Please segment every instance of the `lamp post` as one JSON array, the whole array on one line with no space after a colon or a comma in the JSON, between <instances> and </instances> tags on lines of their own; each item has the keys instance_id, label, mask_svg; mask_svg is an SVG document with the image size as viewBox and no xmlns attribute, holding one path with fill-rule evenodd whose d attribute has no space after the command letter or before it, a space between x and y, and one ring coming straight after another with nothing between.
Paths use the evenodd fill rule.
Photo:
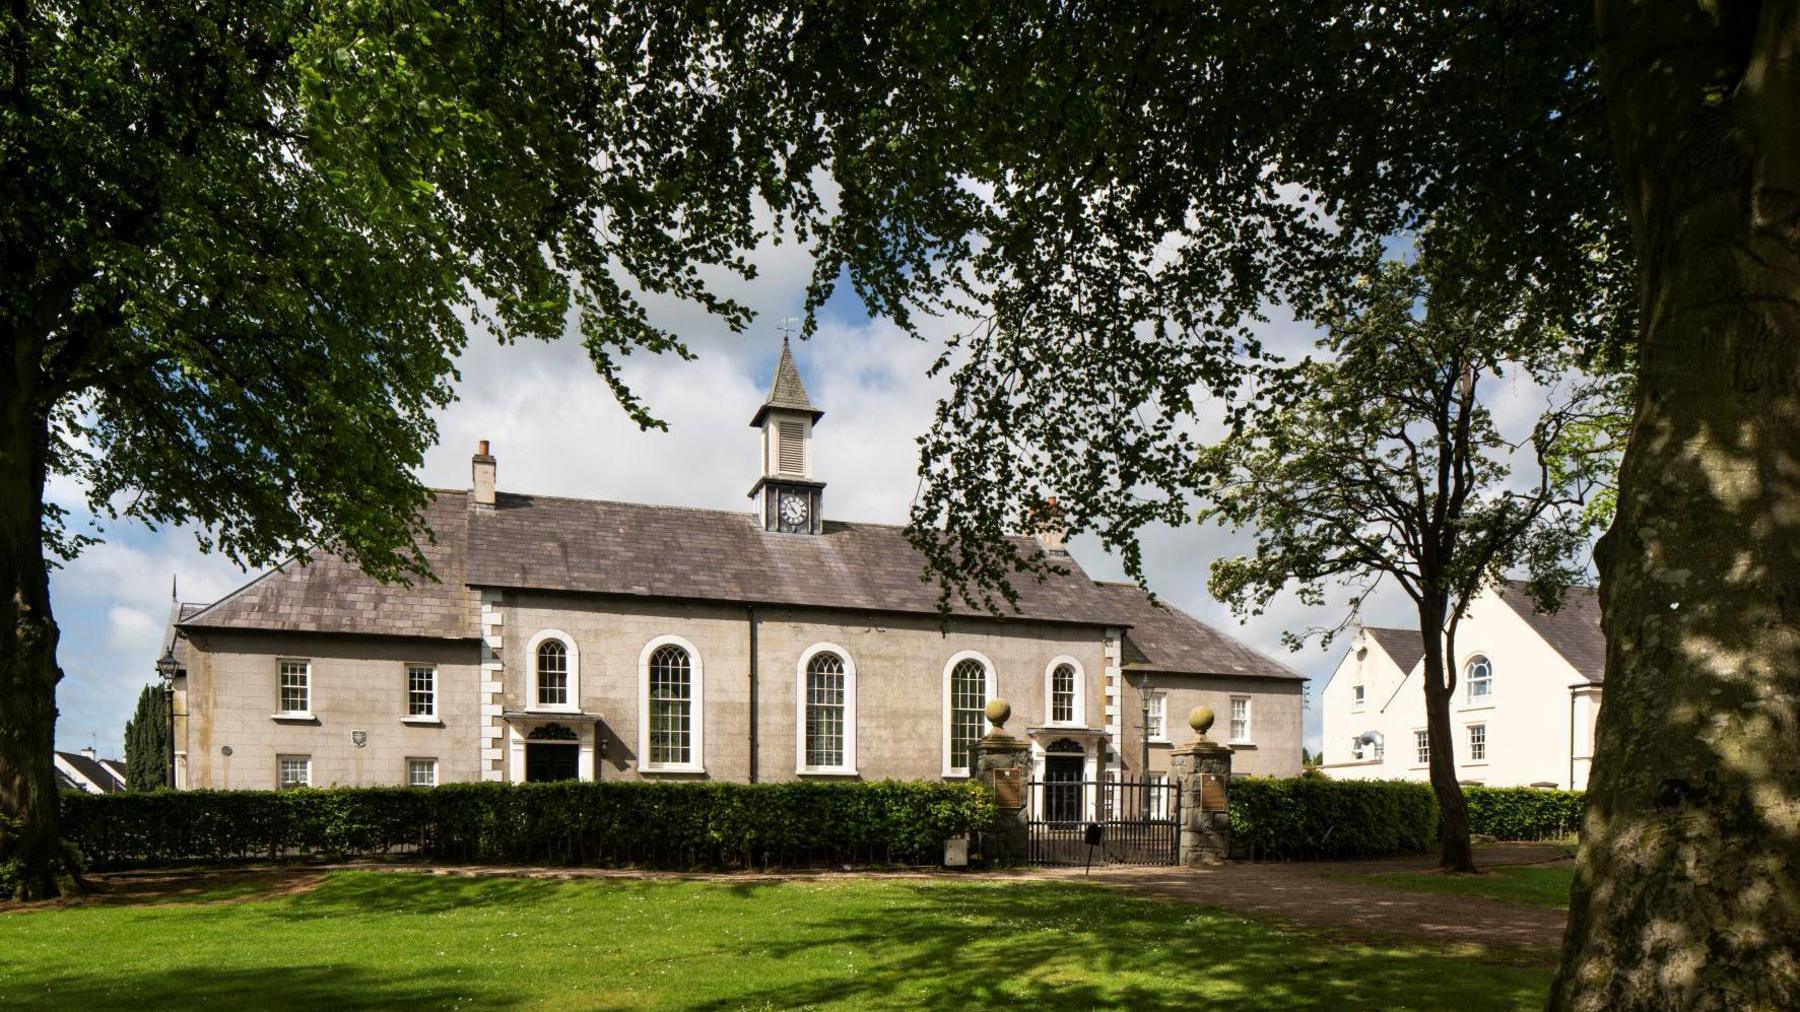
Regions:
<instances>
[{"instance_id":1,"label":"lamp post","mask_svg":"<svg viewBox=\"0 0 1800 1012\"><path fill-rule=\"evenodd\" d=\"M176 785L174 721L174 692L173 681L179 669L179 663L173 653L172 643L156 663L156 670L163 684L165 694L166 730L167 786L173 789Z\"/></svg>"},{"instance_id":2,"label":"lamp post","mask_svg":"<svg viewBox=\"0 0 1800 1012\"><path fill-rule=\"evenodd\" d=\"M1151 709L1151 690L1152 686L1150 674L1146 672L1140 676L1140 697L1142 710L1141 737L1140 793L1142 800L1143 817L1148 820L1151 809L1149 770L1150 743L1149 724Z\"/></svg>"}]
</instances>

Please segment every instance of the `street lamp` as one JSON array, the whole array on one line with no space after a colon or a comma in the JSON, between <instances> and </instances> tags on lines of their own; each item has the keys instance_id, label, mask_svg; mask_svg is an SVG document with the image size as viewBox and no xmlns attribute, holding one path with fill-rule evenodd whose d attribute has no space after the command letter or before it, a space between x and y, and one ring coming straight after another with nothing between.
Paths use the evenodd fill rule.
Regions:
<instances>
[{"instance_id":1,"label":"street lamp","mask_svg":"<svg viewBox=\"0 0 1800 1012\"><path fill-rule=\"evenodd\" d=\"M1152 682L1150 674L1146 672L1140 676L1140 697L1142 710L1141 737L1140 791L1144 819L1148 820L1151 808L1149 772L1151 695Z\"/></svg>"},{"instance_id":2,"label":"street lamp","mask_svg":"<svg viewBox=\"0 0 1800 1012\"><path fill-rule=\"evenodd\" d=\"M172 642L155 664L156 670L163 683L166 704L167 786L173 789L176 785L175 772L175 742L173 722L174 718L174 692L173 681L179 670L179 662L173 653Z\"/></svg>"}]
</instances>

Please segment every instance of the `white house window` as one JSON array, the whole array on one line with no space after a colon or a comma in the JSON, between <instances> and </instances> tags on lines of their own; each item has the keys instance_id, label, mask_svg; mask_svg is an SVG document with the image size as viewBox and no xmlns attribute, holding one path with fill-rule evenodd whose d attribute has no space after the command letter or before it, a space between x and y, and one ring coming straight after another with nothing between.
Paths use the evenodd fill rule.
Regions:
<instances>
[{"instance_id":1,"label":"white house window","mask_svg":"<svg viewBox=\"0 0 1800 1012\"><path fill-rule=\"evenodd\" d=\"M435 787L437 783L437 760L430 758L408 758L407 763L408 785L414 787Z\"/></svg>"},{"instance_id":2,"label":"white house window","mask_svg":"<svg viewBox=\"0 0 1800 1012\"><path fill-rule=\"evenodd\" d=\"M800 752L798 758L798 772L854 772L855 670L844 651L832 644L821 644L806 651L801 658L798 673L797 693L799 702Z\"/></svg>"},{"instance_id":3,"label":"white house window","mask_svg":"<svg viewBox=\"0 0 1800 1012\"><path fill-rule=\"evenodd\" d=\"M1427 730L1415 730L1415 743L1416 765L1429 765L1430 757L1429 735Z\"/></svg>"},{"instance_id":4,"label":"white house window","mask_svg":"<svg viewBox=\"0 0 1800 1012\"><path fill-rule=\"evenodd\" d=\"M1468 726L1469 744L1469 756L1471 761L1485 761L1487 757L1487 738L1485 724L1477 724Z\"/></svg>"},{"instance_id":5,"label":"white house window","mask_svg":"<svg viewBox=\"0 0 1800 1012\"><path fill-rule=\"evenodd\" d=\"M278 769L278 788L284 789L311 785L311 756L301 755L282 755L277 757Z\"/></svg>"},{"instance_id":6,"label":"white house window","mask_svg":"<svg viewBox=\"0 0 1800 1012\"><path fill-rule=\"evenodd\" d=\"M1151 693L1147 698L1148 704L1146 714L1145 736L1154 741L1166 740L1166 726L1167 699L1163 693Z\"/></svg>"},{"instance_id":7,"label":"white house window","mask_svg":"<svg viewBox=\"0 0 1800 1012\"><path fill-rule=\"evenodd\" d=\"M1059 723L1070 723L1074 721L1076 675L1073 666L1065 663L1056 666L1052 672L1051 707L1050 720Z\"/></svg>"},{"instance_id":8,"label":"white house window","mask_svg":"<svg viewBox=\"0 0 1800 1012\"><path fill-rule=\"evenodd\" d=\"M547 639L538 645L536 653L536 677L537 691L536 702L539 707L552 708L566 707L570 705L568 651L566 645L558 639Z\"/></svg>"},{"instance_id":9,"label":"white house window","mask_svg":"<svg viewBox=\"0 0 1800 1012\"><path fill-rule=\"evenodd\" d=\"M954 656L947 667L945 677L945 775L967 775L970 771L972 747L985 731L985 708L992 690L992 669L984 656L968 652Z\"/></svg>"},{"instance_id":10,"label":"white house window","mask_svg":"<svg viewBox=\"0 0 1800 1012\"><path fill-rule=\"evenodd\" d=\"M407 715L411 717L436 717L436 670L434 666L419 664L408 664L407 669Z\"/></svg>"},{"instance_id":11,"label":"white house window","mask_svg":"<svg viewBox=\"0 0 1800 1012\"><path fill-rule=\"evenodd\" d=\"M1365 701L1365 686L1359 683L1352 686L1352 709L1359 710L1363 708Z\"/></svg>"},{"instance_id":12,"label":"white house window","mask_svg":"<svg viewBox=\"0 0 1800 1012\"><path fill-rule=\"evenodd\" d=\"M279 664L279 712L286 714L300 714L310 712L310 666L307 660L281 660Z\"/></svg>"},{"instance_id":13,"label":"white house window","mask_svg":"<svg viewBox=\"0 0 1800 1012\"><path fill-rule=\"evenodd\" d=\"M1484 656L1478 654L1467 663L1465 670L1465 678L1468 689L1468 702L1473 703L1487 702L1491 699L1493 675L1493 669L1490 660Z\"/></svg>"},{"instance_id":14,"label":"white house window","mask_svg":"<svg viewBox=\"0 0 1800 1012\"><path fill-rule=\"evenodd\" d=\"M1075 658L1066 655L1053 658L1045 668L1044 682L1046 723L1053 725L1078 726L1085 722L1085 676L1081 665Z\"/></svg>"},{"instance_id":15,"label":"white house window","mask_svg":"<svg viewBox=\"0 0 1800 1012\"><path fill-rule=\"evenodd\" d=\"M1166 773L1158 772L1147 772L1144 778L1148 795L1148 805L1149 817L1153 819L1167 819L1169 814L1169 797L1170 791L1167 786L1168 778Z\"/></svg>"},{"instance_id":16,"label":"white house window","mask_svg":"<svg viewBox=\"0 0 1800 1012\"><path fill-rule=\"evenodd\" d=\"M1233 696L1230 700L1230 740L1234 742L1251 742L1251 699L1246 696Z\"/></svg>"}]
</instances>

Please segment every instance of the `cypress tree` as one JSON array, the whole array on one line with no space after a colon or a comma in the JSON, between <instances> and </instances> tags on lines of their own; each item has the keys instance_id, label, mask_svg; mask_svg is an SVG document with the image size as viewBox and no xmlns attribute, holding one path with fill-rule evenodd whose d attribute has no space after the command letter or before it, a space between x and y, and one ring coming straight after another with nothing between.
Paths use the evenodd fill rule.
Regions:
<instances>
[{"instance_id":1,"label":"cypress tree","mask_svg":"<svg viewBox=\"0 0 1800 1012\"><path fill-rule=\"evenodd\" d=\"M169 715L166 696L160 686L146 685L141 692L134 717L128 722L125 735L125 759L128 790L152 790L168 784L167 738Z\"/></svg>"}]
</instances>

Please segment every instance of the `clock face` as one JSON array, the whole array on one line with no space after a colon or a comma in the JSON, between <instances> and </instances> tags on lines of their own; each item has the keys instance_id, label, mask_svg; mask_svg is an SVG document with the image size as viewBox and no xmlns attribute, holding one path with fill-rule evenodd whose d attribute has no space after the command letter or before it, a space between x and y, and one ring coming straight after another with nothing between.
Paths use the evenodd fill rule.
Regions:
<instances>
[{"instance_id":1,"label":"clock face","mask_svg":"<svg viewBox=\"0 0 1800 1012\"><path fill-rule=\"evenodd\" d=\"M785 493L780 497L779 506L779 516L784 527L797 529L803 526L807 518L807 502L802 496L790 493Z\"/></svg>"}]
</instances>

